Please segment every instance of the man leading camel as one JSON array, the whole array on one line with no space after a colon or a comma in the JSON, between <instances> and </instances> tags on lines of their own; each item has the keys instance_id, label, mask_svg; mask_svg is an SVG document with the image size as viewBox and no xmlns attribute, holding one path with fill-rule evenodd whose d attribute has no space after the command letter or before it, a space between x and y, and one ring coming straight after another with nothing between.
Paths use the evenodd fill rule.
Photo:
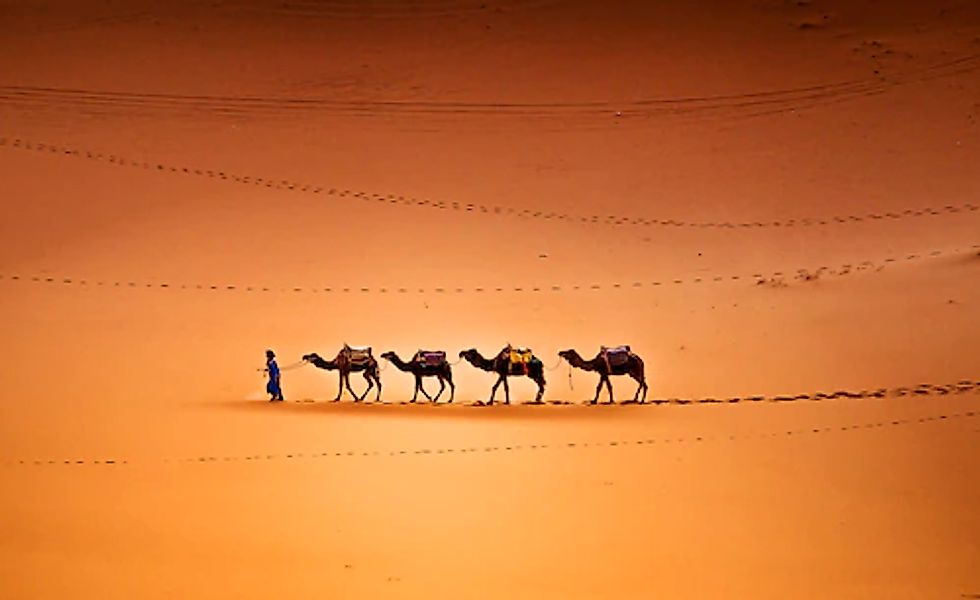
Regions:
<instances>
[{"instance_id":1,"label":"man leading camel","mask_svg":"<svg viewBox=\"0 0 980 600\"><path fill-rule=\"evenodd\" d=\"M266 365L265 372L268 373L269 379L266 386L267 393L271 394L270 402L284 400L281 388L281 379L280 370L276 361L274 352L271 350L266 350Z\"/></svg>"}]
</instances>

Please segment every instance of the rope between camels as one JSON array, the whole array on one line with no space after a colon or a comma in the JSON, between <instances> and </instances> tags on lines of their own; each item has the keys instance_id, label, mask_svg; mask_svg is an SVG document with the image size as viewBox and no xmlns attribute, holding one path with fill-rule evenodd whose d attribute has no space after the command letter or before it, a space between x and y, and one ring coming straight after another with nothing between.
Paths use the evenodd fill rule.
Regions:
<instances>
[{"instance_id":1,"label":"rope between camels","mask_svg":"<svg viewBox=\"0 0 980 600\"><path fill-rule=\"evenodd\" d=\"M563 359L559 356L558 360L553 367L549 367L545 365L543 365L544 369L548 371L553 371L560 367L561 363Z\"/></svg>"}]
</instances>

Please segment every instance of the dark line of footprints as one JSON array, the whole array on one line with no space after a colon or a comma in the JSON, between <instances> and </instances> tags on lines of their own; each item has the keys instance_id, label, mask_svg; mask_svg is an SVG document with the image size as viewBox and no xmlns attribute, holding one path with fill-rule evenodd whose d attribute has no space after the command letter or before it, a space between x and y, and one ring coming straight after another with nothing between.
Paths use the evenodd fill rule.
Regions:
<instances>
[{"instance_id":1,"label":"dark line of footprints","mask_svg":"<svg viewBox=\"0 0 980 600\"><path fill-rule=\"evenodd\" d=\"M923 254L911 254L901 258L889 257L876 262L866 261L856 264L845 264L835 268L822 266L813 270L802 268L793 271L778 271L767 274L738 275L668 279L661 281L601 284L597 283L566 285L536 286L425 287L414 288L400 287L320 287L304 286L274 287L251 285L207 284L137 281L107 281L45 275L32 275L0 274L0 281L69 285L83 287L202 291L215 292L278 293L359 293L402 294L527 293L645 289L685 284L718 283L748 281L758 286L777 287L787 287L791 282L803 283L816 281L823 277L840 277L863 272L880 272L889 265L899 262L910 262L969 252L980 252L980 243L952 250L936 250Z\"/></svg>"},{"instance_id":2,"label":"dark line of footprints","mask_svg":"<svg viewBox=\"0 0 980 600\"><path fill-rule=\"evenodd\" d=\"M160 172L197 176L291 192L327 195L375 203L449 210L487 215L509 216L587 224L619 226L624 225L711 228L725 229L821 226L869 221L970 213L980 210L980 206L970 203L908 209L869 214L750 222L700 222L677 220L661 220L630 216L586 216L536 210L449 201L437 201L392 194L382 194L344 189L320 187L286 180L236 175L220 171L139 161L111 154L105 154L15 138L0 137L0 145L16 149L29 150L105 162L118 166L138 168Z\"/></svg>"},{"instance_id":3,"label":"dark line of footprints","mask_svg":"<svg viewBox=\"0 0 980 600\"><path fill-rule=\"evenodd\" d=\"M464 407L483 407L491 409L505 410L512 406L562 406L579 405L603 407L634 405L638 406L716 404L731 404L761 402L792 402L846 399L864 399L913 396L943 396L953 394L966 394L980 391L980 381L962 380L953 383L941 384L923 383L912 386L851 391L847 390L769 396L764 395L738 396L723 398L706 397L700 398L655 398L642 403L631 400L615 403L602 403L594 405L588 402L551 401L516 403L510 405L498 403L491 405L478 401L471 403L437 404L422 402L413 404L404 402L396 404L417 407L424 410L428 407L438 406L443 408ZM392 405L395 403L363 401L358 406ZM294 400L299 404L313 404L315 400Z\"/></svg>"},{"instance_id":4,"label":"dark line of footprints","mask_svg":"<svg viewBox=\"0 0 980 600\"><path fill-rule=\"evenodd\" d=\"M217 457L213 456L171 459L163 459L163 463L184 464L194 463L251 462L312 458L389 457L415 455L438 455L488 453L512 451L557 449L561 448L576 449L644 445L699 442L751 439L850 431L916 424L977 417L975 410L962 413L945 414L925 417L816 428L808 428L749 435L707 436L682 436L674 438L651 438L639 440L619 440L600 442L569 442L561 444L516 444L496 446L378 451L341 451L314 453L258 454L238 457L234 456ZM131 464L127 461L101 460L80 460L68 461L45 460L21 461L7 465L59 466L100 465L110 466Z\"/></svg>"},{"instance_id":5,"label":"dark line of footprints","mask_svg":"<svg viewBox=\"0 0 980 600\"><path fill-rule=\"evenodd\" d=\"M652 400L651 404L676 404L680 405L699 404L730 404L746 402L781 402L814 401L841 399L858 399L915 396L942 396L952 394L959 394L970 393L980 389L980 381L961 380L955 383L945 384L922 383L912 387L880 388L872 390L821 392L808 394L765 396L760 395L754 396L719 398L705 398L683 399L673 398Z\"/></svg>"},{"instance_id":6,"label":"dark line of footprints","mask_svg":"<svg viewBox=\"0 0 980 600\"><path fill-rule=\"evenodd\" d=\"M863 430L977 417L979 413L975 411L904 419L889 420L859 424L819 427L757 434L718 436L687 436L671 438L590 442L570 442L555 444L519 444L458 448L406 449L382 451L339 451L315 453L262 454L223 457L207 456L188 458L162 459L162 463L175 464L233 462L251 462L313 458L330 458L464 454L564 448L572 449L663 444L765 438ZM739 397L722 400L712 398L655 400L653 404L696 404L764 401L783 402L840 398L872 398L961 394L980 390L980 381L963 380L953 384L922 384L912 387L827 393L803 394L792 396L761 396ZM112 466L129 465L129 460L29 460L7 461L4 466Z\"/></svg>"}]
</instances>

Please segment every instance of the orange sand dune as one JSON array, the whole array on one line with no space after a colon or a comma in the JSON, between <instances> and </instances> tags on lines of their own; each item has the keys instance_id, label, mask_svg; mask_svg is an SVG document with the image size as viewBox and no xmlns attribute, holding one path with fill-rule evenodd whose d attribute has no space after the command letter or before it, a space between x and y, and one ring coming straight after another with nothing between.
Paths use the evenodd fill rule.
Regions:
<instances>
[{"instance_id":1,"label":"orange sand dune","mask_svg":"<svg viewBox=\"0 0 980 600\"><path fill-rule=\"evenodd\" d=\"M499 0L132 2L0 2L0 167L4 183L0 241L0 358L6 395L0 409L0 596L4 598L609 598L954 598L980 595L978 352L980 348L980 135L980 8L969 3L841 1L668 3ZM408 405L413 378L390 367L382 372L383 404L332 403L338 375L304 366L283 371L286 403L268 404L261 373L263 349L274 348L283 367L312 351L331 357L344 342L410 355L419 348L496 352L507 343L532 347L548 368L545 406L526 406L536 388L526 378L511 381L512 406L481 407L495 378L464 363L455 366L456 405ZM597 378L558 362L557 351L574 346L584 355L625 342L645 359L651 398L675 402L590 407ZM616 378L616 399L632 399L635 383Z\"/></svg>"}]
</instances>

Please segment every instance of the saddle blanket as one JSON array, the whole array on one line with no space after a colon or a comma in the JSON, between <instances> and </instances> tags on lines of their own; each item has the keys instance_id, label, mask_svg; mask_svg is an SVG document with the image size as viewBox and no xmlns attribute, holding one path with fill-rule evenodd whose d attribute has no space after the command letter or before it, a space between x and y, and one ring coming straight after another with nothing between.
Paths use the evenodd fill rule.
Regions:
<instances>
[{"instance_id":1,"label":"saddle blanket","mask_svg":"<svg viewBox=\"0 0 980 600\"><path fill-rule=\"evenodd\" d=\"M629 345L620 345L622 346L608 347L602 347L601 350L604 355L606 360L610 366L620 366L628 362L631 350Z\"/></svg>"},{"instance_id":2,"label":"saddle blanket","mask_svg":"<svg viewBox=\"0 0 980 600\"><path fill-rule=\"evenodd\" d=\"M532 351L528 349L517 349L511 348L509 352L510 363L517 365L530 363L532 359L533 355Z\"/></svg>"},{"instance_id":3,"label":"saddle blanket","mask_svg":"<svg viewBox=\"0 0 980 600\"><path fill-rule=\"evenodd\" d=\"M433 351L419 350L415 356L415 361L427 366L433 367L438 366L446 362L446 351Z\"/></svg>"},{"instance_id":4,"label":"saddle blanket","mask_svg":"<svg viewBox=\"0 0 980 600\"><path fill-rule=\"evenodd\" d=\"M528 372L529 365L533 358L533 352L529 349L514 348L509 346L503 350L503 354L510 364L508 370L511 375L526 375Z\"/></svg>"},{"instance_id":5,"label":"saddle blanket","mask_svg":"<svg viewBox=\"0 0 980 600\"><path fill-rule=\"evenodd\" d=\"M343 351L352 363L359 363L368 362L372 357L372 348L369 346L353 347L345 344Z\"/></svg>"}]
</instances>

